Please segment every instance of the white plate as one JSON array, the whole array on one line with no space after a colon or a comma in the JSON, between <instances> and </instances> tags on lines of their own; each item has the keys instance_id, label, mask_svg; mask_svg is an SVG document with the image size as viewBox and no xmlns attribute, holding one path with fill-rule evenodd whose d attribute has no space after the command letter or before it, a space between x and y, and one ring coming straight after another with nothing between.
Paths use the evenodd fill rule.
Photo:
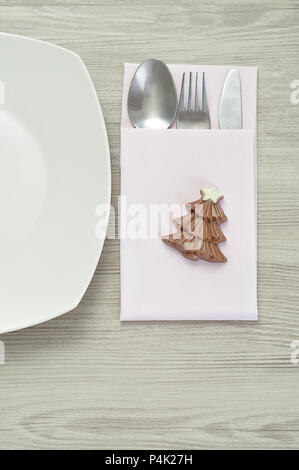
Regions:
<instances>
[{"instance_id":1,"label":"white plate","mask_svg":"<svg viewBox=\"0 0 299 470\"><path fill-rule=\"evenodd\" d=\"M90 282L96 268L105 240L96 238L96 209L99 204L110 204L110 156L105 124L95 90L87 70L80 57L71 51L44 42L18 36L0 33L0 295L0 333L27 327L50 319L75 308L80 301Z\"/></svg>"}]
</instances>

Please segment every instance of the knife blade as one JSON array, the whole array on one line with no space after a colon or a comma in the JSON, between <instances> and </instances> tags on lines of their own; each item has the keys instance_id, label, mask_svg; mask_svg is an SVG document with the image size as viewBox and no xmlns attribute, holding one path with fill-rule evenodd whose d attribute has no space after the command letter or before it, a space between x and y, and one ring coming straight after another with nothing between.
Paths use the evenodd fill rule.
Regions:
<instances>
[{"instance_id":1,"label":"knife blade","mask_svg":"<svg viewBox=\"0 0 299 470\"><path fill-rule=\"evenodd\" d=\"M243 125L242 120L242 94L240 72L236 69L231 69L228 73L224 83L223 89L220 101L219 110L219 129L242 129Z\"/></svg>"}]
</instances>

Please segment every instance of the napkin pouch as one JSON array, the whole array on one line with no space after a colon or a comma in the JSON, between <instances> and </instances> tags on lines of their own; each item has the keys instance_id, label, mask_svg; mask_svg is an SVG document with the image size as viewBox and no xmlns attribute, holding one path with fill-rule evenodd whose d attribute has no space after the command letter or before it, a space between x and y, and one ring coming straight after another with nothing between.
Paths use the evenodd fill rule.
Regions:
<instances>
[{"instance_id":1,"label":"napkin pouch","mask_svg":"<svg viewBox=\"0 0 299 470\"><path fill-rule=\"evenodd\" d=\"M121 138L121 321L157 320L257 320L256 231L256 146L255 117L248 112L255 113L255 107L249 101L244 121L253 129L231 130L183 130L171 129L165 130L135 129L130 125L126 112L126 100L128 85L134 69L131 64L127 66L125 77ZM220 226L227 240L221 244L221 250L227 258L227 262L217 264L200 261L195 262L184 258L179 252L161 242L161 228L157 222L157 213L170 206L175 207L199 198L201 189L215 184L224 197L221 203L228 220ZM242 83L249 83L251 101L256 95L256 69L249 68L251 82L246 74ZM178 70L173 66L173 75L177 80ZM220 66L222 76L219 83L226 75Z\"/></svg>"}]
</instances>

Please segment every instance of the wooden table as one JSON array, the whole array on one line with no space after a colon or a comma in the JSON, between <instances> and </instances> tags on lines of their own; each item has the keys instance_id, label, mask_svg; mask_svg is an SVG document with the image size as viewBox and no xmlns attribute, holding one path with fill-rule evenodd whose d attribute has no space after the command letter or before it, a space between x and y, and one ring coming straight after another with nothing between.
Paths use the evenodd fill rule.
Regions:
<instances>
[{"instance_id":1,"label":"wooden table","mask_svg":"<svg viewBox=\"0 0 299 470\"><path fill-rule=\"evenodd\" d=\"M120 164L119 157L119 136L123 62L158 57L167 62L252 65L259 66L258 121L258 291L260 319L258 323L119 323L119 244L117 240L107 241L95 276L83 300L76 310L50 322L25 330L0 336L6 347L6 364L0 367L0 447L33 449L142 448L252 448L299 448L299 367L290 363L291 342L299 339L299 245L299 183L298 127L299 105L291 103L291 82L299 79L298 58L299 36L299 1L267 0L166 1L114 0L0 0L0 30L30 36L55 43L75 51L83 58L94 81L106 120L111 149L114 205L119 193Z\"/></svg>"}]
</instances>

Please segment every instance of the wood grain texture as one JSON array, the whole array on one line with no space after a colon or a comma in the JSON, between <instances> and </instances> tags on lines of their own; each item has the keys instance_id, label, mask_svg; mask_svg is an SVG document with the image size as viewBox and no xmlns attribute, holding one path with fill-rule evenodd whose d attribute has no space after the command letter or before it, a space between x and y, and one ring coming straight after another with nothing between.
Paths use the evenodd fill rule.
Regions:
<instances>
[{"instance_id":1,"label":"wood grain texture","mask_svg":"<svg viewBox=\"0 0 299 470\"><path fill-rule=\"evenodd\" d=\"M71 49L81 55L93 78L106 120L111 149L114 204L119 193L120 166L119 159L119 133L123 62L158 57L168 62L255 65L259 67L258 124L258 291L260 319L258 323L119 323L119 244L117 240L108 240L95 276L84 298L75 311L42 325L1 336L6 345L6 366L0 366L0 449L177 448L223 448L284 449L299 448L299 409L298 404L299 368L290 363L290 342L299 338L299 235L299 160L298 105L290 104L291 82L298 79L299 6L297 1L258 1L232 0L165 2L152 1L48 0L0 0L0 30L39 38Z\"/></svg>"}]
</instances>

